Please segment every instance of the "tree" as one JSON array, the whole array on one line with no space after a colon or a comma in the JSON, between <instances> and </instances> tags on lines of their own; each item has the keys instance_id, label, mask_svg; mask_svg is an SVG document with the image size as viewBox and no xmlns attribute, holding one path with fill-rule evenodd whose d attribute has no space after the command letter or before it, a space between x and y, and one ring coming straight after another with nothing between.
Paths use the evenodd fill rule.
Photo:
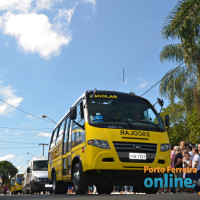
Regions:
<instances>
[{"instance_id":1,"label":"tree","mask_svg":"<svg viewBox=\"0 0 200 200\"><path fill-rule=\"evenodd\" d=\"M6 184L8 184L9 186L11 178L15 176L18 172L18 170L11 162L7 161L0 161L0 171L2 179L2 186Z\"/></svg>"},{"instance_id":2,"label":"tree","mask_svg":"<svg viewBox=\"0 0 200 200\"><path fill-rule=\"evenodd\" d=\"M190 131L190 133L189 138L192 143L196 144L200 144L200 119L198 117L196 109L194 109L187 117L187 121L188 127Z\"/></svg>"},{"instance_id":3,"label":"tree","mask_svg":"<svg viewBox=\"0 0 200 200\"><path fill-rule=\"evenodd\" d=\"M168 135L170 140L170 144L174 145L179 145L182 140L184 140L188 141L189 130L188 130L186 118L186 112L185 107L182 102L178 102L178 103L171 104L162 110L161 115L162 119L163 117L163 120L165 115L169 115L170 119L170 126L168 130Z\"/></svg>"},{"instance_id":4,"label":"tree","mask_svg":"<svg viewBox=\"0 0 200 200\"><path fill-rule=\"evenodd\" d=\"M135 95L137 95L135 93L131 92L128 94Z\"/></svg>"},{"instance_id":5,"label":"tree","mask_svg":"<svg viewBox=\"0 0 200 200\"><path fill-rule=\"evenodd\" d=\"M192 112L193 108L193 105L195 105L200 118L200 1L194 0L183 0L178 2L178 3L167 18L166 22L162 30L162 34L164 38L169 39L169 38L178 40L181 42L178 44L172 44L164 46L160 54L160 58L162 62L165 60L169 60L177 62L184 62L185 66L181 67L176 70L170 70L163 78L160 85L160 91L161 95L167 97L173 104L175 98L183 99L187 110L188 111Z\"/></svg>"}]
</instances>

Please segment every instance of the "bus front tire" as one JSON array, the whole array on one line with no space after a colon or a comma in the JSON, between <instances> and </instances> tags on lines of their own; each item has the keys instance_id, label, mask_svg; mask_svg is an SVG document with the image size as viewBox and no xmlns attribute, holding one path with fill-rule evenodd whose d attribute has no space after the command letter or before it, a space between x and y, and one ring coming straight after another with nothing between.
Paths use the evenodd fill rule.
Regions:
<instances>
[{"instance_id":1,"label":"bus front tire","mask_svg":"<svg viewBox=\"0 0 200 200\"><path fill-rule=\"evenodd\" d=\"M99 185L101 186L97 186L97 190L98 194L111 194L113 190L113 186Z\"/></svg>"},{"instance_id":2,"label":"bus front tire","mask_svg":"<svg viewBox=\"0 0 200 200\"><path fill-rule=\"evenodd\" d=\"M158 188L145 188L144 191L146 194L156 194L158 192Z\"/></svg>"},{"instance_id":3,"label":"bus front tire","mask_svg":"<svg viewBox=\"0 0 200 200\"><path fill-rule=\"evenodd\" d=\"M49 191L52 192L54 194L66 194L67 192L67 188L66 183L65 183L62 181L56 181L56 174L54 171L53 176L53 191Z\"/></svg>"},{"instance_id":4,"label":"bus front tire","mask_svg":"<svg viewBox=\"0 0 200 200\"><path fill-rule=\"evenodd\" d=\"M86 194L87 189L88 185L86 181L87 179L86 175L83 173L82 166L80 162L79 162L75 164L73 171L73 178L74 190L76 194Z\"/></svg>"}]
</instances>

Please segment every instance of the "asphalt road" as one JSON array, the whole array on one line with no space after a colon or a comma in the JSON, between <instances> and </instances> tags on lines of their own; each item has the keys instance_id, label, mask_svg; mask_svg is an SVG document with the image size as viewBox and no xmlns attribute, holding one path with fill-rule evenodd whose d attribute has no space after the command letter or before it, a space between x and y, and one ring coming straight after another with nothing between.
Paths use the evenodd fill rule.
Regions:
<instances>
[{"instance_id":1,"label":"asphalt road","mask_svg":"<svg viewBox=\"0 0 200 200\"><path fill-rule=\"evenodd\" d=\"M53 199L60 200L107 200L196 200L200 199L200 195L196 194L176 193L178 194L156 194L152 195L142 194L125 194L119 195L121 194L101 195L95 195L97 194L89 195L52 195L48 194L44 195L43 194L39 195L22 195L10 196L12 195L2 196L1 194L0 199L3 200L35 200L33 199L39 200L50 199L55 200Z\"/></svg>"}]
</instances>

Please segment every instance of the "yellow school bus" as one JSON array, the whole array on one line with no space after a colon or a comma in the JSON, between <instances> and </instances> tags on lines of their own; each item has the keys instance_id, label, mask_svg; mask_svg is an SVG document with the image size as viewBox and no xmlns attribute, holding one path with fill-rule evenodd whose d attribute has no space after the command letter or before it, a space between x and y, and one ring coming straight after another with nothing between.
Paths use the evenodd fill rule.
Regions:
<instances>
[{"instance_id":1,"label":"yellow school bus","mask_svg":"<svg viewBox=\"0 0 200 200\"><path fill-rule=\"evenodd\" d=\"M22 184L23 174L16 174L14 178L11 179L11 192L12 196L14 194L22 193Z\"/></svg>"},{"instance_id":2,"label":"yellow school bus","mask_svg":"<svg viewBox=\"0 0 200 200\"><path fill-rule=\"evenodd\" d=\"M67 186L74 185L75 194L85 194L89 185L96 185L99 194L108 194L112 192L114 185L133 185L134 191L150 193L155 193L157 189L148 189L144 187L144 179L147 177L157 177L159 174L150 174L144 173L144 166L166 168L170 163L170 146L168 136L161 118L149 101L141 97L132 94L110 91L86 91L74 104L53 130L49 146L48 163L48 175L53 185L53 193L67 193ZM165 125L169 125L166 117Z\"/></svg>"},{"instance_id":3,"label":"yellow school bus","mask_svg":"<svg viewBox=\"0 0 200 200\"><path fill-rule=\"evenodd\" d=\"M13 195L15 192L15 178L13 178L12 177L11 182L10 186L11 184L11 194Z\"/></svg>"}]
</instances>

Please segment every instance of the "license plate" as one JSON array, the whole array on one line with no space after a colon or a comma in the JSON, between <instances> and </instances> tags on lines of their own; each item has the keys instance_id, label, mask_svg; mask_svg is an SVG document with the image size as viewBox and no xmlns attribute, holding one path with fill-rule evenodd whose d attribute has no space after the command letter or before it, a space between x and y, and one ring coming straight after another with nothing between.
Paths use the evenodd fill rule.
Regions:
<instances>
[{"instance_id":1,"label":"license plate","mask_svg":"<svg viewBox=\"0 0 200 200\"><path fill-rule=\"evenodd\" d=\"M135 159L142 160L146 160L146 154L144 153L129 153L129 159Z\"/></svg>"},{"instance_id":2,"label":"license plate","mask_svg":"<svg viewBox=\"0 0 200 200\"><path fill-rule=\"evenodd\" d=\"M45 187L52 187L52 184L45 184Z\"/></svg>"}]
</instances>

